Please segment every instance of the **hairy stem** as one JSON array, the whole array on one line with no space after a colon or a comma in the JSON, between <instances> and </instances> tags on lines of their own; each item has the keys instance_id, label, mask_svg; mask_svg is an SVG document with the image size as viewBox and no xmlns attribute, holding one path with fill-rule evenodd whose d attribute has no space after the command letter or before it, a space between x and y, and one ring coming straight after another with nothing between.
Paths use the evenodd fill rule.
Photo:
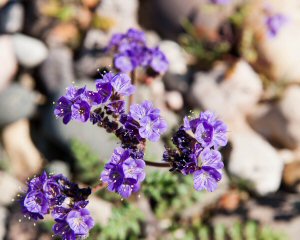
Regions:
<instances>
[{"instance_id":1,"label":"hairy stem","mask_svg":"<svg viewBox=\"0 0 300 240\"><path fill-rule=\"evenodd\" d=\"M92 193L94 193L103 189L107 187L107 184L102 182L102 180L100 183L92 188Z\"/></svg>"},{"instance_id":2,"label":"hairy stem","mask_svg":"<svg viewBox=\"0 0 300 240\"><path fill-rule=\"evenodd\" d=\"M130 111L130 107L134 102L134 94L133 94L129 96L128 107L128 112ZM135 85L135 70L132 70L130 74L131 78L131 81L132 85Z\"/></svg>"},{"instance_id":3,"label":"hairy stem","mask_svg":"<svg viewBox=\"0 0 300 240\"><path fill-rule=\"evenodd\" d=\"M169 169L170 165L169 163L165 163L155 162L145 160L146 165L156 167L168 167Z\"/></svg>"}]
</instances>

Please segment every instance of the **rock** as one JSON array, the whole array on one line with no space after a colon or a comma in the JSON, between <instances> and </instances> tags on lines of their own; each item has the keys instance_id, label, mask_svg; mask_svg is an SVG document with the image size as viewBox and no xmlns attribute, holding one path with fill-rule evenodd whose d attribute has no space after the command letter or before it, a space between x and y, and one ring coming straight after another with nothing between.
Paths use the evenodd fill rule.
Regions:
<instances>
[{"instance_id":1,"label":"rock","mask_svg":"<svg viewBox=\"0 0 300 240\"><path fill-rule=\"evenodd\" d=\"M229 139L232 145L232 150L229 157L229 162L228 169L230 174L247 181L250 183L250 187L257 193L261 195L265 195L269 193L277 191L280 186L283 168L283 161L272 146L259 135L252 130L245 122L241 121L238 126L236 123L235 129L232 129L229 135Z\"/></svg>"},{"instance_id":2,"label":"rock","mask_svg":"<svg viewBox=\"0 0 300 240\"><path fill-rule=\"evenodd\" d=\"M300 61L300 48L299 44L300 38L300 21L298 17L300 13L299 7L299 2L296 0L291 0L286 3L276 0L270 0L268 3L269 12L274 13L279 13L284 15L289 19L281 28L275 37L269 37L267 33L267 29L265 25L266 11L266 4L259 0L249 2L249 11L251 14L246 14L244 29L253 34L254 38L252 41L255 42L255 49L257 52L257 57L254 61L255 66L266 74L268 77L278 81L291 82L300 82L300 70L297 63Z\"/></svg>"},{"instance_id":3,"label":"rock","mask_svg":"<svg viewBox=\"0 0 300 240\"><path fill-rule=\"evenodd\" d=\"M28 118L32 117L36 109L35 100L35 94L32 92L24 88L17 84L13 84L8 88L4 91L0 93L0 112L5 113L0 115L0 128L8 124L24 118Z\"/></svg>"},{"instance_id":4,"label":"rock","mask_svg":"<svg viewBox=\"0 0 300 240\"><path fill-rule=\"evenodd\" d=\"M62 174L68 178L70 179L71 177L70 167L66 162L59 160L54 160L49 163L47 167L48 172L56 174Z\"/></svg>"},{"instance_id":5,"label":"rock","mask_svg":"<svg viewBox=\"0 0 300 240\"><path fill-rule=\"evenodd\" d=\"M6 234L6 222L8 213L6 209L4 207L0 207L0 239L4 239Z\"/></svg>"},{"instance_id":6,"label":"rock","mask_svg":"<svg viewBox=\"0 0 300 240\"><path fill-rule=\"evenodd\" d=\"M17 194L21 192L21 188L25 187L24 186L24 184L19 181L15 178L7 173L2 171L0 171L0 189L2 193L6 193L0 195L0 204L1 206L6 205L10 205L12 202L13 201L17 199ZM1 213L0 215L1 217Z\"/></svg>"},{"instance_id":7,"label":"rock","mask_svg":"<svg viewBox=\"0 0 300 240\"><path fill-rule=\"evenodd\" d=\"M189 83L188 85L189 80L189 76L188 74L184 75L172 74L167 72L163 77L163 80L167 90L174 90L178 91L183 94L190 94L189 91Z\"/></svg>"},{"instance_id":8,"label":"rock","mask_svg":"<svg viewBox=\"0 0 300 240\"><path fill-rule=\"evenodd\" d=\"M29 68L35 67L41 63L47 58L48 52L47 48L44 43L37 39L21 34L17 34L13 36L13 43L16 55L19 62L22 66Z\"/></svg>"},{"instance_id":9,"label":"rock","mask_svg":"<svg viewBox=\"0 0 300 240\"><path fill-rule=\"evenodd\" d=\"M7 234L6 239L13 240L17 239L20 240L26 240L39 239L38 237L39 233L39 229L38 227L34 227L34 223L31 219L30 221L24 218L20 208L20 204L18 204L14 206L13 206L11 211L7 219L8 219L7 224Z\"/></svg>"},{"instance_id":10,"label":"rock","mask_svg":"<svg viewBox=\"0 0 300 240\"><path fill-rule=\"evenodd\" d=\"M178 111L182 109L184 104L182 96L179 92L175 91L171 91L166 93L165 97L167 105L169 106L171 110Z\"/></svg>"},{"instance_id":11,"label":"rock","mask_svg":"<svg viewBox=\"0 0 300 240\"><path fill-rule=\"evenodd\" d=\"M49 54L47 58L43 63L40 68L40 72L42 83L47 93L53 96L57 94L60 91L71 85L75 78L73 71L73 57L72 53L70 49L66 47L59 47L57 48L50 48Z\"/></svg>"},{"instance_id":12,"label":"rock","mask_svg":"<svg viewBox=\"0 0 300 240\"><path fill-rule=\"evenodd\" d=\"M3 130L3 136L2 136L5 149L10 160L12 171L14 175L18 177L18 179L23 180L37 173L41 170L43 163L42 157L39 152L34 145L32 141L30 136L29 121L25 119L16 122L7 126Z\"/></svg>"},{"instance_id":13,"label":"rock","mask_svg":"<svg viewBox=\"0 0 300 240\"><path fill-rule=\"evenodd\" d=\"M300 101L300 86L289 86L283 94L282 98L279 102L272 104L265 104L259 105L253 113L249 117L249 121L252 127L258 132L271 141L281 145L281 146L292 149L295 149L300 146L300 115L296 103Z\"/></svg>"},{"instance_id":14,"label":"rock","mask_svg":"<svg viewBox=\"0 0 300 240\"><path fill-rule=\"evenodd\" d=\"M112 209L113 205L110 203L99 198L95 197L90 197L89 200L89 204L87 205L87 209L90 211L91 215L96 223L100 224L102 226L108 225L107 224L112 214ZM98 210L101 209L101 211Z\"/></svg>"},{"instance_id":15,"label":"rock","mask_svg":"<svg viewBox=\"0 0 300 240\"><path fill-rule=\"evenodd\" d=\"M138 25L137 21L137 17L138 5L139 5L138 0L132 0L126 3L126 4L121 0L102 0L100 5L96 8L96 14L103 20L110 21L114 25L114 29L106 29L115 32L125 32L130 28L136 28ZM126 21L123 20L126 19Z\"/></svg>"},{"instance_id":16,"label":"rock","mask_svg":"<svg viewBox=\"0 0 300 240\"><path fill-rule=\"evenodd\" d=\"M97 72L97 69L103 67L109 67L111 68L112 61L111 57L105 54L97 52L89 51L83 51L82 55L80 57L76 62L75 64L75 68L76 72L79 77L87 77L85 76L94 77L99 76Z\"/></svg>"},{"instance_id":17,"label":"rock","mask_svg":"<svg viewBox=\"0 0 300 240\"><path fill-rule=\"evenodd\" d=\"M7 5L2 9L0 11L0 32L9 33L13 33L21 31L23 26L24 18L24 9L21 3L15 2L11 2L11 3Z\"/></svg>"},{"instance_id":18,"label":"rock","mask_svg":"<svg viewBox=\"0 0 300 240\"><path fill-rule=\"evenodd\" d=\"M0 50L1 54L0 63L1 68L0 69L0 92L2 92L9 84L13 77L16 73L17 69L17 61L14 53L14 49L11 37L7 35L4 35L0 36Z\"/></svg>"},{"instance_id":19,"label":"rock","mask_svg":"<svg viewBox=\"0 0 300 240\"><path fill-rule=\"evenodd\" d=\"M293 190L299 193L300 191L300 163L299 161L295 161L287 164L285 166L283 174L283 181L286 187L287 187L291 190Z\"/></svg>"},{"instance_id":20,"label":"rock","mask_svg":"<svg viewBox=\"0 0 300 240\"><path fill-rule=\"evenodd\" d=\"M52 47L57 47L65 45L69 45L74 46L78 45L79 41L79 31L77 27L74 23L60 23L51 29L48 33L46 37L46 41L49 46Z\"/></svg>"},{"instance_id":21,"label":"rock","mask_svg":"<svg viewBox=\"0 0 300 240\"><path fill-rule=\"evenodd\" d=\"M182 48L175 42L171 41L162 41L159 45L160 49L164 52L169 62L169 67L168 71L174 74L177 74L182 75L187 73L187 63L186 54Z\"/></svg>"},{"instance_id":22,"label":"rock","mask_svg":"<svg viewBox=\"0 0 300 240\"><path fill-rule=\"evenodd\" d=\"M97 29L89 29L85 37L83 45L84 47L85 48L89 50L94 49L103 49L107 46L109 41L110 41L110 36L102 31L101 31Z\"/></svg>"},{"instance_id":23,"label":"rock","mask_svg":"<svg viewBox=\"0 0 300 240\"><path fill-rule=\"evenodd\" d=\"M241 115L244 116L249 114L259 100L263 89L261 80L251 67L244 60L240 60L227 72L225 65L218 65L209 73L197 73L195 76L195 80L191 87L190 100L191 104L196 107L201 107L205 109L209 109L216 112L221 118L229 120Z\"/></svg>"}]
</instances>

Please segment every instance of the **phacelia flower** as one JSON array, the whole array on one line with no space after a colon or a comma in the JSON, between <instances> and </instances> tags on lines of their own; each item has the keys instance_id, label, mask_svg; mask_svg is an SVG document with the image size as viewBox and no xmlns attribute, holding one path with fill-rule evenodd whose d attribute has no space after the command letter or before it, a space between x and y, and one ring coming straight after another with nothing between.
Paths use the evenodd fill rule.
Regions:
<instances>
[{"instance_id":1,"label":"phacelia flower","mask_svg":"<svg viewBox=\"0 0 300 240\"><path fill-rule=\"evenodd\" d=\"M163 160L170 163L172 167L169 171L176 171L181 173L184 175L188 175L192 174L194 177L194 188L199 191L205 189L208 191L213 191L216 189L218 181L220 181L222 177L221 170L225 167L221 159L222 158L218 148L227 144L227 138L226 134L227 130L226 126L222 121L218 120L212 112L207 111L200 114L199 118L192 119L184 118L184 123L174 135L172 139L176 149L167 149L164 154Z\"/></svg>"},{"instance_id":2,"label":"phacelia flower","mask_svg":"<svg viewBox=\"0 0 300 240\"><path fill-rule=\"evenodd\" d=\"M91 106L95 104L95 101L99 101L98 99L100 98L97 93L93 93L90 91L86 92L85 86L84 88L80 88L78 89L73 86L72 86L67 89L65 96L60 97L57 103L55 108L54 113L58 118L63 118L63 123L66 124L71 120L74 119L82 122L86 122L89 118Z\"/></svg>"},{"instance_id":3,"label":"phacelia flower","mask_svg":"<svg viewBox=\"0 0 300 240\"><path fill-rule=\"evenodd\" d=\"M267 17L266 18L265 23L269 37L276 37L279 33L279 32L282 28L288 21L288 18L284 15L280 13L276 13L278 14L273 14Z\"/></svg>"},{"instance_id":4,"label":"phacelia flower","mask_svg":"<svg viewBox=\"0 0 300 240\"><path fill-rule=\"evenodd\" d=\"M111 72L109 72L104 75L102 79L100 79L96 80L96 87L98 91L101 96L104 96L102 102L103 103L104 103L108 100L107 96L109 96L113 93L109 90L111 90L116 94L120 96L128 96L132 95L135 91L135 86L132 85L130 77L128 75L121 73L115 74L115 75Z\"/></svg>"},{"instance_id":5,"label":"phacelia flower","mask_svg":"<svg viewBox=\"0 0 300 240\"><path fill-rule=\"evenodd\" d=\"M45 215L50 213L56 222L56 223L53 227L54 234L60 236L64 239L78 239L78 237L86 237L94 224L93 221L88 212L85 208L89 202L86 200L91 193L91 188L79 188L77 184L73 183L61 174L59 175L48 176L45 171L41 176L35 177L28 182L28 189L21 202L24 216L36 220L43 219Z\"/></svg>"},{"instance_id":6,"label":"phacelia flower","mask_svg":"<svg viewBox=\"0 0 300 240\"><path fill-rule=\"evenodd\" d=\"M148 139L151 141L158 141L160 137L160 135L166 131L167 127L167 125L160 115L160 110L153 107L152 103L149 101L145 101L141 104L135 104L130 107L130 117L132 117L135 121L139 123L139 128L138 126L139 134L142 138Z\"/></svg>"},{"instance_id":7,"label":"phacelia flower","mask_svg":"<svg viewBox=\"0 0 300 240\"><path fill-rule=\"evenodd\" d=\"M109 162L105 166L105 168L101 175L101 180L108 185L107 189L112 192L118 192L122 197L127 198L134 192L138 191L140 187L140 183L145 179L145 174L144 170L145 166L145 163L143 159L143 154L137 158L138 155L134 153L134 151L130 149L126 149L119 147L115 149L113 154Z\"/></svg>"},{"instance_id":8,"label":"phacelia flower","mask_svg":"<svg viewBox=\"0 0 300 240\"><path fill-rule=\"evenodd\" d=\"M214 146L214 148L219 148L217 147L225 146L227 143L227 126L221 121L216 119L216 117L213 112L205 111L207 112L202 112L198 118L190 120L186 117L185 116L184 123L185 130L191 130L197 140L202 146L203 147L210 147Z\"/></svg>"},{"instance_id":9,"label":"phacelia flower","mask_svg":"<svg viewBox=\"0 0 300 240\"><path fill-rule=\"evenodd\" d=\"M146 40L144 32L133 29L129 29L125 34L117 34L113 35L109 44L107 48L109 51L114 53L114 65L119 71L128 73L134 70L138 67L142 67L146 69L150 69L154 75L161 74L165 73L168 69L169 63L164 53L159 50L159 48L149 48L146 44Z\"/></svg>"}]
</instances>

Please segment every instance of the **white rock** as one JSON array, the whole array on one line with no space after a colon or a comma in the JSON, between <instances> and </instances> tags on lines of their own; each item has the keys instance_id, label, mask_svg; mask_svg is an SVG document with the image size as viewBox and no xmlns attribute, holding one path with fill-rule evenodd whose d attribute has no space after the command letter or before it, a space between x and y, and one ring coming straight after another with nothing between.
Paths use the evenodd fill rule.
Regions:
<instances>
[{"instance_id":1,"label":"white rock","mask_svg":"<svg viewBox=\"0 0 300 240\"><path fill-rule=\"evenodd\" d=\"M4 36L0 36L0 51L1 55L0 60L0 92L6 88L9 84L15 74L17 70L17 61L15 56L11 37L7 35L2 35Z\"/></svg>"},{"instance_id":2,"label":"white rock","mask_svg":"<svg viewBox=\"0 0 300 240\"><path fill-rule=\"evenodd\" d=\"M112 213L112 204L96 197L90 197L89 199L89 203L87 206L87 208L90 212L95 222L100 224L103 226L107 225L107 224Z\"/></svg>"},{"instance_id":3,"label":"white rock","mask_svg":"<svg viewBox=\"0 0 300 240\"><path fill-rule=\"evenodd\" d=\"M187 71L187 63L186 54L182 48L175 42L171 41L162 41L159 45L160 49L164 52L169 62L169 67L168 71L175 74L185 74Z\"/></svg>"},{"instance_id":4,"label":"white rock","mask_svg":"<svg viewBox=\"0 0 300 240\"><path fill-rule=\"evenodd\" d=\"M3 9L1 10L0 15L0 28L1 32L12 33L14 33L22 30L23 25L24 21L24 9L22 4L17 2L12 2L12 3L8 5Z\"/></svg>"},{"instance_id":5,"label":"white rock","mask_svg":"<svg viewBox=\"0 0 300 240\"><path fill-rule=\"evenodd\" d=\"M0 205L7 205L11 204L13 199L17 200L16 196L17 197L16 195L21 192L20 186L21 188L24 185L12 176L4 172L0 171L0 190L2 194L0 196ZM1 213L0 215L1 217Z\"/></svg>"},{"instance_id":6,"label":"white rock","mask_svg":"<svg viewBox=\"0 0 300 240\"><path fill-rule=\"evenodd\" d=\"M23 119L6 126L3 130L3 140L4 146L10 160L11 164L12 172L20 179L24 180L39 172L41 169L43 164L43 160L40 153L35 146L32 141L30 135L30 129L29 122L27 119Z\"/></svg>"},{"instance_id":7,"label":"white rock","mask_svg":"<svg viewBox=\"0 0 300 240\"><path fill-rule=\"evenodd\" d=\"M100 15L99 16L110 19L114 24L114 28L111 30L114 32L124 32L133 27L134 28L138 26L137 19L138 4L138 0L131 0L127 2L125 5L123 0L103 0L99 6L98 8L97 6L96 13Z\"/></svg>"},{"instance_id":8,"label":"white rock","mask_svg":"<svg viewBox=\"0 0 300 240\"><path fill-rule=\"evenodd\" d=\"M183 105L184 104L182 95L177 91L170 91L166 93L165 97L167 105L173 110L177 111L181 109L182 109Z\"/></svg>"},{"instance_id":9,"label":"white rock","mask_svg":"<svg viewBox=\"0 0 300 240\"><path fill-rule=\"evenodd\" d=\"M230 173L253 184L253 190L262 195L277 191L280 186L283 168L283 160L279 156L274 148L259 135L252 130L243 122L243 127L233 130L229 135L230 142L232 143L232 151L229 157L229 165L228 169Z\"/></svg>"},{"instance_id":10,"label":"white rock","mask_svg":"<svg viewBox=\"0 0 300 240\"><path fill-rule=\"evenodd\" d=\"M39 40L26 36L22 34L17 34L13 36L13 43L15 50L15 51L17 58L21 65L22 65L29 68L34 67L38 65L44 61L47 57L48 53L48 50L44 43Z\"/></svg>"},{"instance_id":11,"label":"white rock","mask_svg":"<svg viewBox=\"0 0 300 240\"><path fill-rule=\"evenodd\" d=\"M197 73L191 89L190 100L196 107L200 107L214 111L223 119L231 119L236 116L247 115L259 100L262 93L262 83L259 77L249 65L249 64L240 59L226 75L226 67L223 65L218 65L209 73Z\"/></svg>"},{"instance_id":12,"label":"white rock","mask_svg":"<svg viewBox=\"0 0 300 240\"><path fill-rule=\"evenodd\" d=\"M297 104L300 100L300 86L291 86L286 89L283 95L282 99L277 103L273 104L267 104L259 105L253 112L249 117L249 121L252 127L266 138L270 140L278 143L287 148L295 149L300 147L300 115Z\"/></svg>"},{"instance_id":13,"label":"white rock","mask_svg":"<svg viewBox=\"0 0 300 240\"><path fill-rule=\"evenodd\" d=\"M298 67L300 60L300 17L299 19L300 11L300 2L297 0L282 1L278 0L268 0L268 6L273 13L280 13L288 17L288 21L284 24L275 37L270 38L267 33L267 29L265 25L265 20L266 16L265 12L266 6L265 2L260 0L249 1L251 4L253 9L249 9L249 12L254 13L247 15L244 28L253 33L257 37L253 40L257 48L258 58L255 66L260 67L261 63L264 63L263 71L272 78L279 81L294 82L300 83L300 68Z\"/></svg>"}]
</instances>

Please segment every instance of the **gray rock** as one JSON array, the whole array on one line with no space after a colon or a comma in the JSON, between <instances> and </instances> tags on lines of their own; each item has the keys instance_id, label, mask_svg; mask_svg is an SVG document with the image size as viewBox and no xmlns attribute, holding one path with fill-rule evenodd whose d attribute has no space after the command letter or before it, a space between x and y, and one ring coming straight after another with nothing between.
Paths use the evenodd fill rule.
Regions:
<instances>
[{"instance_id":1,"label":"gray rock","mask_svg":"<svg viewBox=\"0 0 300 240\"><path fill-rule=\"evenodd\" d=\"M240 115L244 116L249 114L261 97L262 91L262 83L259 77L250 66L249 64L242 60L240 60L229 70L230 74L226 74L228 69L223 65L218 65L209 73L200 73L196 74L194 83L191 88L190 103L196 107L201 107L205 109L209 109L214 111L221 117L228 120Z\"/></svg>"},{"instance_id":2,"label":"gray rock","mask_svg":"<svg viewBox=\"0 0 300 240\"><path fill-rule=\"evenodd\" d=\"M163 77L163 80L167 90L174 90L178 91L183 94L189 94L189 78L188 74L182 75L178 74L174 74L170 73L167 72Z\"/></svg>"},{"instance_id":3,"label":"gray rock","mask_svg":"<svg viewBox=\"0 0 300 240\"><path fill-rule=\"evenodd\" d=\"M297 104L300 100L300 86L289 86L284 93L282 99L278 103L270 104L263 104L258 106L249 117L249 121L252 127L266 138L273 142L278 143L287 148L294 149L300 146L300 115L298 109Z\"/></svg>"},{"instance_id":4,"label":"gray rock","mask_svg":"<svg viewBox=\"0 0 300 240\"><path fill-rule=\"evenodd\" d=\"M1 207L0 208L0 239L4 239L4 238L6 234L6 222L8 213L6 209L7 208Z\"/></svg>"},{"instance_id":5,"label":"gray rock","mask_svg":"<svg viewBox=\"0 0 300 240\"><path fill-rule=\"evenodd\" d=\"M85 51L81 56L76 62L75 64L75 68L76 72L79 77L87 77L85 76L93 77L98 74L97 73L97 69L103 67L111 67L112 62L112 58L103 53L91 52Z\"/></svg>"},{"instance_id":6,"label":"gray rock","mask_svg":"<svg viewBox=\"0 0 300 240\"><path fill-rule=\"evenodd\" d=\"M66 47L62 47L58 48L50 48L49 54L47 58L43 63L40 68L41 79L46 90L49 94L54 95L63 89L71 85L75 78L73 71L73 60L72 62L73 57L72 53L70 49Z\"/></svg>"},{"instance_id":7,"label":"gray rock","mask_svg":"<svg viewBox=\"0 0 300 240\"><path fill-rule=\"evenodd\" d=\"M48 164L47 169L50 173L58 174L62 174L68 178L71 178L70 167L67 163L59 160L56 160L52 161Z\"/></svg>"},{"instance_id":8,"label":"gray rock","mask_svg":"<svg viewBox=\"0 0 300 240\"><path fill-rule=\"evenodd\" d=\"M17 34L13 36L13 43L15 50L16 55L19 62L22 66L29 68L35 67L41 63L46 59L48 54L48 50L44 43L37 39L21 34Z\"/></svg>"},{"instance_id":9,"label":"gray rock","mask_svg":"<svg viewBox=\"0 0 300 240\"><path fill-rule=\"evenodd\" d=\"M232 144L232 150L229 157L229 164L228 169L231 174L237 177L247 181L250 183L250 187L256 192L261 195L265 195L277 191L280 185L283 171L283 161L271 145L259 135L252 130L245 122L240 122L238 127L237 123L234 130L232 128L228 138Z\"/></svg>"},{"instance_id":10,"label":"gray rock","mask_svg":"<svg viewBox=\"0 0 300 240\"><path fill-rule=\"evenodd\" d=\"M94 49L102 49L106 47L110 39L110 36L102 31L97 29L89 29L85 37L83 45L84 47L85 48L89 50Z\"/></svg>"},{"instance_id":11,"label":"gray rock","mask_svg":"<svg viewBox=\"0 0 300 240\"><path fill-rule=\"evenodd\" d=\"M8 124L16 121L23 118L27 118L31 117L34 113L36 109L35 98L36 100L36 95L32 92L24 88L17 84L13 84L4 91L0 93L0 112L5 113L0 115L0 128Z\"/></svg>"},{"instance_id":12,"label":"gray rock","mask_svg":"<svg viewBox=\"0 0 300 240\"><path fill-rule=\"evenodd\" d=\"M13 33L21 31L23 26L24 16L24 9L21 3L15 2L11 2L11 3L5 6L0 12L0 32L9 33Z\"/></svg>"},{"instance_id":13,"label":"gray rock","mask_svg":"<svg viewBox=\"0 0 300 240\"><path fill-rule=\"evenodd\" d=\"M16 73L17 69L17 61L15 56L14 51L13 45L11 37L7 35L2 35L4 36L0 36L0 50L1 54L0 63L1 68L0 69L0 92L4 90L10 83Z\"/></svg>"}]
</instances>

